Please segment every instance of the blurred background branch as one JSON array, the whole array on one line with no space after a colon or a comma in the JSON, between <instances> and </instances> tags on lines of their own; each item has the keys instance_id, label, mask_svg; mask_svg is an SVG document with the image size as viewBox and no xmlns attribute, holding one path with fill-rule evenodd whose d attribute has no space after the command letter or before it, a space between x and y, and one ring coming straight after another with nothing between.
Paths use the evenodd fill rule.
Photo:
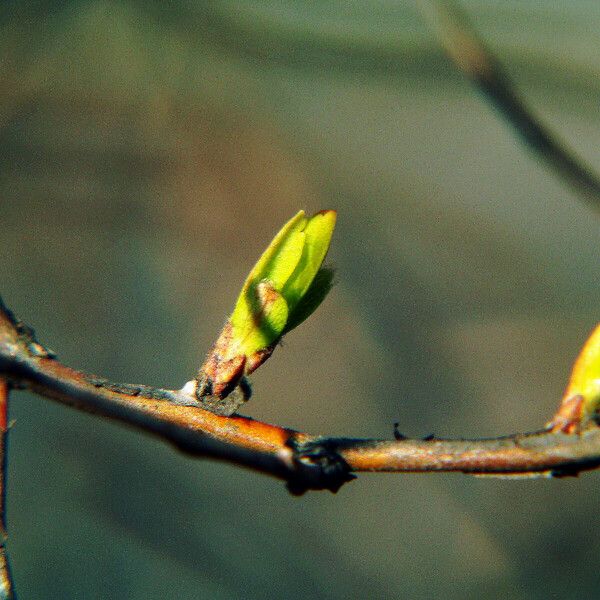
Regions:
<instances>
[{"instance_id":1,"label":"blurred background branch","mask_svg":"<svg viewBox=\"0 0 600 600\"><path fill-rule=\"evenodd\" d=\"M527 146L560 177L570 185L597 210L600 210L600 179L571 148L558 138L554 132L543 123L527 105L497 58L476 32L466 14L454 0L417 0L424 16L448 55L458 69L471 79L512 126Z\"/></svg>"}]
</instances>

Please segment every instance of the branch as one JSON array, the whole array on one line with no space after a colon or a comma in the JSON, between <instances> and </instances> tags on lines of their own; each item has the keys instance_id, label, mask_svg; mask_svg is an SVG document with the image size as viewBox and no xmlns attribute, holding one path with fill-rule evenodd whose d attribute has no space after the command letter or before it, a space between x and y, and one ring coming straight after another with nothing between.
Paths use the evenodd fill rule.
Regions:
<instances>
[{"instance_id":1,"label":"branch","mask_svg":"<svg viewBox=\"0 0 600 600\"><path fill-rule=\"evenodd\" d=\"M547 127L543 124L527 106L516 90L514 84L499 62L474 29L464 12L453 1L443 0L419 0L422 13L437 36L444 49L457 68L470 78L514 128L524 143L528 146L552 169L594 207L600 210L600 179L582 160Z\"/></svg>"},{"instance_id":2,"label":"branch","mask_svg":"<svg viewBox=\"0 0 600 600\"><path fill-rule=\"evenodd\" d=\"M5 504L6 492L6 448L8 425L7 417L8 411L9 385L5 377L0 376L0 600L9 600L15 598L9 562L6 550L6 542L7 538L6 525L6 508Z\"/></svg>"},{"instance_id":3,"label":"branch","mask_svg":"<svg viewBox=\"0 0 600 600\"><path fill-rule=\"evenodd\" d=\"M190 455L214 458L251 468L286 481L291 492L299 494L310 489L327 489L334 491L355 476L351 473L367 471L409 472L454 471L479 475L530 476L554 476L571 475L600 466L600 427L591 422L581 430L566 434L567 428L555 427L538 432L481 440L406 439L396 432L394 440L331 438L314 436L240 416L221 416L200 408L195 394L182 390L167 390L144 385L118 384L69 368L53 358L35 339L33 331L0 305L0 370L14 387L24 388L82 410L114 419L156 435Z\"/></svg>"}]
</instances>

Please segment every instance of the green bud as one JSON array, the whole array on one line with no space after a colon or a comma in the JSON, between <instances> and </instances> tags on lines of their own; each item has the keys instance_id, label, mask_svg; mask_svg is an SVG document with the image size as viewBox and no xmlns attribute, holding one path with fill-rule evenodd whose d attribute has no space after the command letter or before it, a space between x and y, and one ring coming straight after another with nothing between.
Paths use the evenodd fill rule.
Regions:
<instances>
[{"instance_id":1,"label":"green bud","mask_svg":"<svg viewBox=\"0 0 600 600\"><path fill-rule=\"evenodd\" d=\"M600 324L594 330L584 345L573 367L568 386L564 395L565 399L576 396L582 396L584 405L584 414L590 416L594 414L598 409L600 405Z\"/></svg>"},{"instance_id":2,"label":"green bud","mask_svg":"<svg viewBox=\"0 0 600 600\"><path fill-rule=\"evenodd\" d=\"M299 211L277 234L251 271L243 286L231 316L201 369L199 379L202 383L196 395L212 395L223 398L233 390L245 374L250 374L268 358L283 335L304 321L321 303L331 288L332 270L321 267L331 240L336 221L336 211L326 210L307 218L304 211Z\"/></svg>"},{"instance_id":3,"label":"green bud","mask_svg":"<svg viewBox=\"0 0 600 600\"><path fill-rule=\"evenodd\" d=\"M579 432L583 427L597 419L600 411L600 323L594 330L584 345L574 364L569 381L558 410L546 427L552 431L571 434Z\"/></svg>"}]
</instances>

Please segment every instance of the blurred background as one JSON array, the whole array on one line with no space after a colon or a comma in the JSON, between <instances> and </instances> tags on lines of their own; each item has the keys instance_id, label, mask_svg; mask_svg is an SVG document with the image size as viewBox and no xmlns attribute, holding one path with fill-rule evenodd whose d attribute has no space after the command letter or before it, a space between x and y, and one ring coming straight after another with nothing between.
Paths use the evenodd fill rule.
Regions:
<instances>
[{"instance_id":1,"label":"blurred background","mask_svg":"<svg viewBox=\"0 0 600 600\"><path fill-rule=\"evenodd\" d=\"M336 208L339 220L328 261L336 267L336 286L324 304L253 377L254 397L244 414L312 433L390 438L395 420L405 435L490 436L539 428L557 407L573 358L598 319L599 217L525 148L498 115L448 61L411 2L383 0L332 2L99 0L20 2L5 0L0 7L0 290L5 301L66 364L120 381L179 387L192 377L229 312L246 273L274 233L299 209ZM597 598L600 544L598 472L572 479L517 482L452 475L363 475L334 495L323 492L292 498L281 483L232 466L187 458L156 439L25 393L13 394L8 493L9 549L20 598L204 598L227 599L456 598ZM564 3L473 0L461 4L536 112L598 172L600 168L599 65L600 4L592 0Z\"/></svg>"}]
</instances>

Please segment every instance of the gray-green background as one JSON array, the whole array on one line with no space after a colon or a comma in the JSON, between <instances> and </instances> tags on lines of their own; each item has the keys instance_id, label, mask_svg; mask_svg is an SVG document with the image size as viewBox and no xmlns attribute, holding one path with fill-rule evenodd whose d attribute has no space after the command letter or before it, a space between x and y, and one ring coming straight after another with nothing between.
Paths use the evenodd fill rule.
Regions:
<instances>
[{"instance_id":1,"label":"gray-green background","mask_svg":"<svg viewBox=\"0 0 600 600\"><path fill-rule=\"evenodd\" d=\"M340 216L329 260L337 268L337 284L321 309L294 333L254 377L255 397L244 411L254 417L314 433L390 438L395 420L406 435L487 436L540 427L557 406L572 359L598 319L600 219L517 142L511 130L447 61L410 2L375 1L321 2L185 2L140 1L4 2L0 6L0 290L5 300L67 364L118 380L179 387L192 376L231 308L245 274L276 230L298 209L336 208ZM447 598L592 599L598 594L600 542L598 474L563 480L514 482L449 475L364 475L338 492L291 497L279 482L231 466L187 458L160 441L25 393L15 393L12 401L8 492L9 548L20 598L413 599ZM592 0L563 3L476 0L463 4L532 107L599 171L600 4Z\"/></svg>"}]
</instances>

